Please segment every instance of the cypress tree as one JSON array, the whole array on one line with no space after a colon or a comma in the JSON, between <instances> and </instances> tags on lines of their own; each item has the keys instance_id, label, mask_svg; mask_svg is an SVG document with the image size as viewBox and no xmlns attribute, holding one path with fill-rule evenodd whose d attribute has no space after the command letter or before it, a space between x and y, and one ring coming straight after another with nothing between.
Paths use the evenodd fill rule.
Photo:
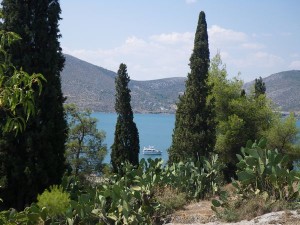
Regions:
<instances>
[{"instance_id":1,"label":"cypress tree","mask_svg":"<svg viewBox=\"0 0 300 225\"><path fill-rule=\"evenodd\" d=\"M130 78L128 74L126 65L122 63L119 68L117 76L115 80L116 90L116 95L115 110L118 115L114 137L114 142L111 148L111 162L114 172L116 173L121 171L121 164L127 161L134 165L138 165L139 161L139 136L138 131L136 125L133 120L133 113L130 102L131 101L130 88L129 90L128 85Z\"/></svg>"},{"instance_id":2,"label":"cypress tree","mask_svg":"<svg viewBox=\"0 0 300 225\"><path fill-rule=\"evenodd\" d=\"M193 53L190 58L190 67L191 71L186 82L186 91L179 99L177 106L175 126L172 138L172 144L168 151L169 151L169 163L181 161L185 161L190 158L194 160L199 160L201 156L208 156L213 150L216 138L215 129L216 125L215 120L214 99L208 99L211 92L211 87L208 83L209 53L207 26L205 17L205 13L201 10L199 17L198 24L195 36Z\"/></svg>"},{"instance_id":3,"label":"cypress tree","mask_svg":"<svg viewBox=\"0 0 300 225\"><path fill-rule=\"evenodd\" d=\"M256 78L255 80L254 89L254 94L256 98L260 95L265 94L266 92L266 87L264 82L262 78L263 77L259 77L259 79Z\"/></svg>"},{"instance_id":4,"label":"cypress tree","mask_svg":"<svg viewBox=\"0 0 300 225\"><path fill-rule=\"evenodd\" d=\"M25 131L17 136L10 134L0 134L0 152L2 156L0 160L0 174L2 178L1 183L0 197L3 198L5 207L13 207L20 210L35 200L38 193L40 193L51 185L60 183L63 174L65 170L65 144L67 136L67 125L63 108L63 104L64 100L61 89L60 72L62 71L65 60L58 40L60 36L58 25L61 11L59 1L55 0L23 1L25 0L2 0L4 22L2 25L3 29L17 33L22 37L22 40L7 50L11 55L12 62L18 70L20 68L29 73L39 73L43 74L47 81L43 86L43 90L40 96L37 95L35 100L37 116L29 120Z\"/></svg>"}]
</instances>

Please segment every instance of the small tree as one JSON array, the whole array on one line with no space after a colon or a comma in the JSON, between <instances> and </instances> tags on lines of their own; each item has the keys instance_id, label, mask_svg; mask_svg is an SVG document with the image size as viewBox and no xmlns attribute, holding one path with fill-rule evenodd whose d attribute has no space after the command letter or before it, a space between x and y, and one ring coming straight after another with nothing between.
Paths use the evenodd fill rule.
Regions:
<instances>
[{"instance_id":1,"label":"small tree","mask_svg":"<svg viewBox=\"0 0 300 225\"><path fill-rule=\"evenodd\" d=\"M273 123L270 129L263 133L263 135L267 138L268 142L267 143L267 147L270 149L277 149L280 153L297 155L298 159L300 155L299 148L300 147L296 145L298 139L297 134L298 136L298 130L296 124L297 119L295 118L294 114L290 114L287 118L281 119L283 118L279 115L275 118Z\"/></svg>"},{"instance_id":2,"label":"small tree","mask_svg":"<svg viewBox=\"0 0 300 225\"><path fill-rule=\"evenodd\" d=\"M131 101L130 90L128 87L128 85L130 78L127 72L127 66L122 63L119 68L117 76L115 80L116 88L116 98L115 109L118 115L117 120L114 139L114 142L111 148L112 149L111 156L111 161L113 169L113 172L119 172L121 168L122 163L126 161L130 162L133 165L138 165L139 159L139 136L138 131L136 125L133 120L133 113L130 102Z\"/></svg>"},{"instance_id":3,"label":"small tree","mask_svg":"<svg viewBox=\"0 0 300 225\"><path fill-rule=\"evenodd\" d=\"M213 86L212 94L215 100L217 124L217 139L215 147L216 152L220 153L220 158L226 165L224 172L225 178L229 181L231 181L231 177L235 176L237 159L236 154L240 154L240 149L249 140L257 140L264 136L263 133L268 131L274 122L274 115L271 103L263 93L257 96L253 95L246 95L242 88L244 83L236 78L228 80L227 75L226 66L222 62L220 54L217 54L211 61L209 79Z\"/></svg>"},{"instance_id":4,"label":"small tree","mask_svg":"<svg viewBox=\"0 0 300 225\"><path fill-rule=\"evenodd\" d=\"M69 125L69 131L68 140L66 148L66 157L69 164L72 168L72 172L75 176L101 172L102 162L107 152L106 146L102 143L105 137L105 133L102 131L98 131L96 127L97 123L97 119L91 117L91 112L88 110L81 112L78 109L74 104L64 106L68 117Z\"/></svg>"}]
</instances>

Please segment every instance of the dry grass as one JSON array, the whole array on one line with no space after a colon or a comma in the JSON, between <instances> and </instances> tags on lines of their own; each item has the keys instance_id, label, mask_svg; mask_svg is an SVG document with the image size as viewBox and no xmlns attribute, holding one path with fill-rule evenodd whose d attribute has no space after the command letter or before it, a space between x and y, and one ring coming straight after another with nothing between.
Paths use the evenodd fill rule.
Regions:
<instances>
[{"instance_id":1,"label":"dry grass","mask_svg":"<svg viewBox=\"0 0 300 225\"><path fill-rule=\"evenodd\" d=\"M163 187L159 187L155 188L154 194L154 198L163 206L163 213L166 214L172 213L173 211L182 207L187 204L186 197L185 193L180 192L176 189L173 188L169 186L165 186Z\"/></svg>"},{"instance_id":2,"label":"dry grass","mask_svg":"<svg viewBox=\"0 0 300 225\"><path fill-rule=\"evenodd\" d=\"M242 203L236 210L237 210L238 218L239 220L243 220L244 219L249 220L269 212L269 209L267 203L264 198L261 197L261 196L257 196L253 198L243 202Z\"/></svg>"}]
</instances>

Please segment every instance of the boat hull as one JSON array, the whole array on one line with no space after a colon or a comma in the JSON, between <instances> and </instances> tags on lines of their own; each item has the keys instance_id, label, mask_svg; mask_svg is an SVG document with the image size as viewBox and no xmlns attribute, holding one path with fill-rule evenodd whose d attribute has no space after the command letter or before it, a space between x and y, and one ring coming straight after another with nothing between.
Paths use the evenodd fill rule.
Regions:
<instances>
[{"instance_id":1,"label":"boat hull","mask_svg":"<svg viewBox=\"0 0 300 225\"><path fill-rule=\"evenodd\" d=\"M143 155L161 155L161 152L143 152Z\"/></svg>"},{"instance_id":2,"label":"boat hull","mask_svg":"<svg viewBox=\"0 0 300 225\"><path fill-rule=\"evenodd\" d=\"M154 148L154 146L150 146L148 147L144 147L143 152L144 155L161 155L162 152L161 151Z\"/></svg>"}]
</instances>

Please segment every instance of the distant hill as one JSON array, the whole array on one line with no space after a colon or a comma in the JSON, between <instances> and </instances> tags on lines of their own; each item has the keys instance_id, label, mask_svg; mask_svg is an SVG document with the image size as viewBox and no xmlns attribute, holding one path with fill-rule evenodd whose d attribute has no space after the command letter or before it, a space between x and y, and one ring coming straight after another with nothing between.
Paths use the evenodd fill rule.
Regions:
<instances>
[{"instance_id":1,"label":"distant hill","mask_svg":"<svg viewBox=\"0 0 300 225\"><path fill-rule=\"evenodd\" d=\"M273 102L278 106L280 111L300 111L300 70L293 70L289 71L285 71L274 74L262 79L266 85L267 96L272 99ZM254 85L254 81L245 84L245 88L250 91L250 87Z\"/></svg>"},{"instance_id":2,"label":"distant hill","mask_svg":"<svg viewBox=\"0 0 300 225\"><path fill-rule=\"evenodd\" d=\"M115 92L115 84L114 82L116 73L94 65L69 55L65 55L66 60L64 69L61 74L62 90L67 99L66 103L75 103L81 108L89 108L95 111L108 112L114 112ZM134 111L141 113L174 113L176 109L175 104L178 99L179 94L185 89L185 78L181 77L146 81L137 81L131 80L129 87L131 89L132 105ZM130 76L130 68L128 68L129 74Z\"/></svg>"},{"instance_id":3,"label":"distant hill","mask_svg":"<svg viewBox=\"0 0 300 225\"><path fill-rule=\"evenodd\" d=\"M61 74L62 86L62 90L67 99L67 103L75 103L81 108L89 108L95 111L106 112L114 112L115 90L115 84L114 82L116 74L115 72L94 65L69 55L65 55L66 59L65 67ZM147 81L139 81L131 80L129 87L131 89L132 105L134 112L143 113L174 113L176 109L175 103L178 101L178 97L185 89L185 82L186 78L182 77L177 77ZM300 111L300 70L291 70L273 74L263 79L266 85L267 91L267 96L271 98L281 111ZM249 90L254 81L245 84L245 89ZM130 67L128 69L130 76Z\"/></svg>"}]
</instances>

